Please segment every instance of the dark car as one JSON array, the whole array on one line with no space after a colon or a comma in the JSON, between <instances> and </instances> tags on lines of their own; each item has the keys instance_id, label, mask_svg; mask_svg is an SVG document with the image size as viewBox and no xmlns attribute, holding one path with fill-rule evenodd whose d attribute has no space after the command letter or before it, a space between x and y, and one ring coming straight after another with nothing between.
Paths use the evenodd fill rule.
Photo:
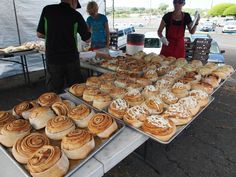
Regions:
<instances>
[{"instance_id":1,"label":"dark car","mask_svg":"<svg viewBox=\"0 0 236 177\"><path fill-rule=\"evenodd\" d=\"M215 31L216 27L216 24L215 23L210 21L205 21L207 22L204 22L200 29L200 31L208 32L213 31Z\"/></svg>"},{"instance_id":2,"label":"dark car","mask_svg":"<svg viewBox=\"0 0 236 177\"><path fill-rule=\"evenodd\" d=\"M191 45L192 43L193 45L194 40L198 38L203 39L212 39L210 50L209 57L207 61L210 62L220 63L224 63L224 57L223 53L225 53L225 50L220 50L218 43L214 40L213 40L209 34L194 34L188 37L186 37L186 42L188 39L191 44L187 46L186 44L186 54L188 58L191 54L192 53L187 51L190 51Z\"/></svg>"}]
</instances>

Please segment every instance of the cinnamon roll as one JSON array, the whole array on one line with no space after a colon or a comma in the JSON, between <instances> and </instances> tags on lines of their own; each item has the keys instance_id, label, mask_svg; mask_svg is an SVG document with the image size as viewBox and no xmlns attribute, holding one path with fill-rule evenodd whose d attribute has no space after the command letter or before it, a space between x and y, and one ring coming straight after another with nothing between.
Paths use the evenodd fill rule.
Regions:
<instances>
[{"instance_id":1,"label":"cinnamon roll","mask_svg":"<svg viewBox=\"0 0 236 177\"><path fill-rule=\"evenodd\" d=\"M136 82L140 84L144 87L148 85L151 85L152 83L153 82L148 79L143 77L139 77L141 78L138 78L137 77Z\"/></svg>"},{"instance_id":2,"label":"cinnamon roll","mask_svg":"<svg viewBox=\"0 0 236 177\"><path fill-rule=\"evenodd\" d=\"M128 83L126 87L126 88L128 91L131 90L136 89L140 91L143 89L143 85L139 84L140 83L130 82L132 83Z\"/></svg>"},{"instance_id":3,"label":"cinnamon roll","mask_svg":"<svg viewBox=\"0 0 236 177\"><path fill-rule=\"evenodd\" d=\"M189 92L190 88L189 84L185 84L180 82L176 82L173 86L171 90L175 95L176 97L181 98L186 97L188 94L188 90Z\"/></svg>"},{"instance_id":4,"label":"cinnamon roll","mask_svg":"<svg viewBox=\"0 0 236 177\"><path fill-rule=\"evenodd\" d=\"M94 107L100 110L104 109L108 107L112 100L112 99L108 93L101 93L99 94L94 97L93 104L92 103L93 107Z\"/></svg>"},{"instance_id":5,"label":"cinnamon roll","mask_svg":"<svg viewBox=\"0 0 236 177\"><path fill-rule=\"evenodd\" d=\"M0 132L2 128L5 124L12 122L14 119L15 121L15 118L10 112L0 111Z\"/></svg>"},{"instance_id":6,"label":"cinnamon roll","mask_svg":"<svg viewBox=\"0 0 236 177\"><path fill-rule=\"evenodd\" d=\"M145 101L142 105L145 109L147 109L150 114L159 114L163 112L164 110L164 104L161 99L160 99L157 97L151 97L146 100Z\"/></svg>"},{"instance_id":7,"label":"cinnamon roll","mask_svg":"<svg viewBox=\"0 0 236 177\"><path fill-rule=\"evenodd\" d=\"M159 95L163 102L168 105L177 103L178 101L178 97L177 97L171 92L167 90L164 91L159 94L161 95Z\"/></svg>"},{"instance_id":8,"label":"cinnamon roll","mask_svg":"<svg viewBox=\"0 0 236 177\"><path fill-rule=\"evenodd\" d=\"M153 85L149 85L147 86L143 89L142 94L146 99L151 97L156 96L159 94L159 90Z\"/></svg>"},{"instance_id":9,"label":"cinnamon roll","mask_svg":"<svg viewBox=\"0 0 236 177\"><path fill-rule=\"evenodd\" d=\"M145 99L141 94L139 90L135 89L129 91L125 94L124 98L128 103L131 107L132 106L141 105L145 100Z\"/></svg>"},{"instance_id":10,"label":"cinnamon roll","mask_svg":"<svg viewBox=\"0 0 236 177\"><path fill-rule=\"evenodd\" d=\"M127 123L137 128L141 127L143 123L146 119L149 114L149 112L142 106L135 106L133 107L132 107L128 109L123 117L123 120Z\"/></svg>"},{"instance_id":11,"label":"cinnamon roll","mask_svg":"<svg viewBox=\"0 0 236 177\"><path fill-rule=\"evenodd\" d=\"M69 88L69 92L78 97L81 97L82 96L84 91L86 87L85 83L81 84L77 84L79 83L73 85Z\"/></svg>"},{"instance_id":12,"label":"cinnamon roll","mask_svg":"<svg viewBox=\"0 0 236 177\"><path fill-rule=\"evenodd\" d=\"M166 79L162 79L158 80L155 84L156 89L160 91L167 90L165 89L170 89L172 87L173 83L173 81Z\"/></svg>"},{"instance_id":13,"label":"cinnamon roll","mask_svg":"<svg viewBox=\"0 0 236 177\"><path fill-rule=\"evenodd\" d=\"M69 100L64 100L61 102L56 102L52 105L52 109L56 114L57 115L62 115L66 116L71 109L75 107L75 104Z\"/></svg>"},{"instance_id":14,"label":"cinnamon roll","mask_svg":"<svg viewBox=\"0 0 236 177\"><path fill-rule=\"evenodd\" d=\"M189 97L182 98L177 102L181 104L190 111L192 116L195 116L198 112L200 110L200 106L196 98L192 96L187 96Z\"/></svg>"},{"instance_id":15,"label":"cinnamon roll","mask_svg":"<svg viewBox=\"0 0 236 177\"><path fill-rule=\"evenodd\" d=\"M93 135L87 131L82 129L75 129L75 130L71 132L64 137L63 138L61 142L61 147L64 152L69 159L82 159L86 158L91 151L95 148L95 143Z\"/></svg>"},{"instance_id":16,"label":"cinnamon roll","mask_svg":"<svg viewBox=\"0 0 236 177\"><path fill-rule=\"evenodd\" d=\"M49 93L45 93L41 95L38 99L38 103L42 106L46 106L51 107L53 103L58 102L56 101L61 101L61 99L56 93L50 92Z\"/></svg>"},{"instance_id":17,"label":"cinnamon roll","mask_svg":"<svg viewBox=\"0 0 236 177\"><path fill-rule=\"evenodd\" d=\"M0 135L0 141L4 146L8 147L12 147L17 140L21 138L30 133L30 132L32 128L28 121L23 119L17 119L15 120L14 120L9 123L4 125L1 130Z\"/></svg>"},{"instance_id":18,"label":"cinnamon roll","mask_svg":"<svg viewBox=\"0 0 236 177\"><path fill-rule=\"evenodd\" d=\"M109 93L112 98L114 99L123 98L126 92L126 90L122 88L116 87L112 89L111 89L110 93Z\"/></svg>"},{"instance_id":19,"label":"cinnamon roll","mask_svg":"<svg viewBox=\"0 0 236 177\"><path fill-rule=\"evenodd\" d=\"M48 121L46 126L45 128L45 132L47 136L51 139L55 140L59 140L61 139L67 134L75 129L75 126L72 120L69 118L65 116L56 116Z\"/></svg>"},{"instance_id":20,"label":"cinnamon roll","mask_svg":"<svg viewBox=\"0 0 236 177\"><path fill-rule=\"evenodd\" d=\"M191 88L194 90L200 90L204 91L208 94L211 94L213 92L213 88L212 85L209 84L201 81L202 82L194 83L192 84Z\"/></svg>"},{"instance_id":21,"label":"cinnamon roll","mask_svg":"<svg viewBox=\"0 0 236 177\"><path fill-rule=\"evenodd\" d=\"M110 92L115 86L113 82L108 82L110 81L106 82L102 84L101 83L100 89L101 91L106 93L110 93Z\"/></svg>"},{"instance_id":22,"label":"cinnamon roll","mask_svg":"<svg viewBox=\"0 0 236 177\"><path fill-rule=\"evenodd\" d=\"M221 81L220 77L214 74L211 74L206 76L201 80L204 82L210 84L213 88L217 88L219 85L219 84Z\"/></svg>"},{"instance_id":23,"label":"cinnamon roll","mask_svg":"<svg viewBox=\"0 0 236 177\"><path fill-rule=\"evenodd\" d=\"M128 82L129 81L125 78L117 78L114 82L114 83L116 87L125 88ZM127 76L126 75L126 77L127 77Z\"/></svg>"},{"instance_id":24,"label":"cinnamon roll","mask_svg":"<svg viewBox=\"0 0 236 177\"><path fill-rule=\"evenodd\" d=\"M28 111L33 108L35 107L39 107L38 106L35 102L25 101L15 106L14 107L12 111L13 115L18 118L19 118L23 117L22 113L26 111Z\"/></svg>"},{"instance_id":25,"label":"cinnamon roll","mask_svg":"<svg viewBox=\"0 0 236 177\"><path fill-rule=\"evenodd\" d=\"M61 177L65 175L69 168L69 161L65 154L61 151L59 147L55 146L45 145L44 146L37 150L31 157L28 161L27 166L29 170L31 175L34 177L45 177L50 176L57 177Z\"/></svg>"},{"instance_id":26,"label":"cinnamon roll","mask_svg":"<svg viewBox=\"0 0 236 177\"><path fill-rule=\"evenodd\" d=\"M14 157L19 163L26 164L29 158L39 149L45 145L49 145L49 140L44 134L40 133L32 133L28 135L23 137L23 138L18 139L14 145L13 146L12 153Z\"/></svg>"},{"instance_id":27,"label":"cinnamon roll","mask_svg":"<svg viewBox=\"0 0 236 177\"><path fill-rule=\"evenodd\" d=\"M110 115L102 113L96 113L89 122L88 124L88 128L91 133L96 135L101 138L109 138L113 132L114 133L118 128L116 121L110 116Z\"/></svg>"},{"instance_id":28,"label":"cinnamon roll","mask_svg":"<svg viewBox=\"0 0 236 177\"><path fill-rule=\"evenodd\" d=\"M79 104L81 105L78 105L74 108L69 111L68 116L69 117L73 120L78 127L83 128L87 127L88 125L89 120L91 119L94 114L94 111L92 110L87 106L83 104Z\"/></svg>"},{"instance_id":29,"label":"cinnamon roll","mask_svg":"<svg viewBox=\"0 0 236 177\"><path fill-rule=\"evenodd\" d=\"M142 127L143 131L144 131L154 136L158 139L162 141L168 141L176 132L176 127L174 123L170 120L165 118L160 115L150 115L152 116L148 116L144 123Z\"/></svg>"},{"instance_id":30,"label":"cinnamon roll","mask_svg":"<svg viewBox=\"0 0 236 177\"><path fill-rule=\"evenodd\" d=\"M158 68L157 67L157 72L158 76L162 76L169 72L170 68L168 65L164 65L162 66Z\"/></svg>"},{"instance_id":31,"label":"cinnamon roll","mask_svg":"<svg viewBox=\"0 0 236 177\"><path fill-rule=\"evenodd\" d=\"M95 76L91 76L93 77L89 77L86 82L86 86L92 86L90 87L100 88L100 86L102 82L99 77Z\"/></svg>"},{"instance_id":32,"label":"cinnamon roll","mask_svg":"<svg viewBox=\"0 0 236 177\"><path fill-rule=\"evenodd\" d=\"M39 108L34 108L31 113L29 119L31 125L37 130L45 127L47 123L47 121L55 117L56 116L52 110L50 108L46 107L37 107Z\"/></svg>"},{"instance_id":33,"label":"cinnamon roll","mask_svg":"<svg viewBox=\"0 0 236 177\"><path fill-rule=\"evenodd\" d=\"M209 97L207 93L205 91L201 90L193 90L188 93L190 94L188 95L193 96L197 99L200 106L201 107L203 107L207 105L209 101Z\"/></svg>"},{"instance_id":34,"label":"cinnamon roll","mask_svg":"<svg viewBox=\"0 0 236 177\"><path fill-rule=\"evenodd\" d=\"M144 77L148 79L152 82L156 82L158 78L158 74L157 74L156 70L149 70L144 73Z\"/></svg>"},{"instance_id":35,"label":"cinnamon roll","mask_svg":"<svg viewBox=\"0 0 236 177\"><path fill-rule=\"evenodd\" d=\"M105 73L100 76L100 80L102 80L110 82L115 80L116 78L115 74L111 73Z\"/></svg>"},{"instance_id":36,"label":"cinnamon roll","mask_svg":"<svg viewBox=\"0 0 236 177\"><path fill-rule=\"evenodd\" d=\"M182 125L186 124L192 119L191 112L185 107L181 104L177 103L175 104L173 104L169 106L167 111L166 111L161 115L165 118L167 118L173 121L175 125Z\"/></svg>"},{"instance_id":37,"label":"cinnamon roll","mask_svg":"<svg viewBox=\"0 0 236 177\"><path fill-rule=\"evenodd\" d=\"M92 87L87 87L84 91L83 96L83 100L87 101L88 102L92 102L94 100L94 96L100 93L100 90L98 88Z\"/></svg>"},{"instance_id":38,"label":"cinnamon roll","mask_svg":"<svg viewBox=\"0 0 236 177\"><path fill-rule=\"evenodd\" d=\"M113 101L112 102L108 108L108 112L117 118L122 119L128 108L129 107L127 102L123 99L117 99Z\"/></svg>"}]
</instances>

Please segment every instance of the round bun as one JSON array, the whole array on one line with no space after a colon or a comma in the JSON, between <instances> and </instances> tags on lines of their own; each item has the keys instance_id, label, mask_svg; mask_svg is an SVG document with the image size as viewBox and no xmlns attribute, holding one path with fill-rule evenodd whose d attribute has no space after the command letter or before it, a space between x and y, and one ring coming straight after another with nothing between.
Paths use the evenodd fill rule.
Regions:
<instances>
[{"instance_id":1,"label":"round bun","mask_svg":"<svg viewBox=\"0 0 236 177\"><path fill-rule=\"evenodd\" d=\"M61 142L61 147L64 152L69 159L82 159L86 158L91 151L95 148L95 142L92 134L85 130L79 129L75 129L75 130L71 132L64 137Z\"/></svg>"},{"instance_id":2,"label":"round bun","mask_svg":"<svg viewBox=\"0 0 236 177\"><path fill-rule=\"evenodd\" d=\"M35 152L39 149L45 145L49 145L49 140L44 134L40 133L32 133L28 135L23 137L23 138L18 139L16 143L14 145L12 151L12 153L14 157L19 163L26 164L28 160L33 154Z\"/></svg>"},{"instance_id":3,"label":"round bun","mask_svg":"<svg viewBox=\"0 0 236 177\"><path fill-rule=\"evenodd\" d=\"M64 100L61 102L55 102L52 106L53 111L57 114L55 115L64 115L66 116L71 109L75 107L75 104L72 102L68 100Z\"/></svg>"},{"instance_id":4,"label":"round bun","mask_svg":"<svg viewBox=\"0 0 236 177\"><path fill-rule=\"evenodd\" d=\"M202 81L209 84L214 88L218 87L221 80L222 79L218 78L220 77L214 74L209 74L211 75L207 75L204 79L203 77Z\"/></svg>"},{"instance_id":5,"label":"round bun","mask_svg":"<svg viewBox=\"0 0 236 177\"><path fill-rule=\"evenodd\" d=\"M30 133L30 132L32 128L28 121L23 119L17 119L13 121L12 121L9 123L4 125L2 129L1 128L0 139L1 144L2 144L7 147L12 147L18 139L19 139Z\"/></svg>"},{"instance_id":6,"label":"round bun","mask_svg":"<svg viewBox=\"0 0 236 177\"><path fill-rule=\"evenodd\" d=\"M163 112L164 110L164 104L160 98L156 97L150 97L152 98L147 98L149 99L145 100L145 102L141 105L146 108L150 114L159 114Z\"/></svg>"},{"instance_id":7,"label":"round bun","mask_svg":"<svg viewBox=\"0 0 236 177\"><path fill-rule=\"evenodd\" d=\"M46 107L37 107L39 108L34 108L31 112L30 116L29 117L30 124L37 130L45 127L48 121L49 120L55 117L56 116L52 110L50 108Z\"/></svg>"},{"instance_id":8,"label":"round bun","mask_svg":"<svg viewBox=\"0 0 236 177\"><path fill-rule=\"evenodd\" d=\"M165 118L160 115L150 115L152 116L148 116L144 123L142 127L143 131L144 131L154 136L158 139L162 141L168 141L176 132L176 127L174 123L170 120Z\"/></svg>"},{"instance_id":9,"label":"round bun","mask_svg":"<svg viewBox=\"0 0 236 177\"><path fill-rule=\"evenodd\" d=\"M166 105L174 104L178 102L178 97L174 96L176 95L171 92L167 90L166 90L160 93L160 97L164 103L168 104Z\"/></svg>"},{"instance_id":10,"label":"round bun","mask_svg":"<svg viewBox=\"0 0 236 177\"><path fill-rule=\"evenodd\" d=\"M112 102L108 108L108 112L117 118L122 119L129 106L128 107L128 103L123 99L117 99L113 101Z\"/></svg>"},{"instance_id":11,"label":"round bun","mask_svg":"<svg viewBox=\"0 0 236 177\"><path fill-rule=\"evenodd\" d=\"M94 100L94 96L100 93L100 90L98 88L92 87L87 87L84 91L83 96L83 100L87 101L88 102L92 102Z\"/></svg>"},{"instance_id":12,"label":"round bun","mask_svg":"<svg viewBox=\"0 0 236 177\"><path fill-rule=\"evenodd\" d=\"M186 97L188 94L189 89L190 91L190 86L189 84L185 84L180 82L176 82L173 86L171 90L175 95L176 97L181 98Z\"/></svg>"},{"instance_id":13,"label":"round bun","mask_svg":"<svg viewBox=\"0 0 236 177\"><path fill-rule=\"evenodd\" d=\"M147 86L143 89L142 94L145 98L149 98L155 96L159 94L159 90L153 85L149 85Z\"/></svg>"},{"instance_id":14,"label":"round bun","mask_svg":"<svg viewBox=\"0 0 236 177\"><path fill-rule=\"evenodd\" d=\"M112 98L114 99L123 98L126 92L125 89L117 87L116 87L112 89L111 89L110 93L109 93Z\"/></svg>"},{"instance_id":15,"label":"round bun","mask_svg":"<svg viewBox=\"0 0 236 177\"><path fill-rule=\"evenodd\" d=\"M100 90L103 92L107 93L111 93L110 92L115 86L113 82L106 82L102 84L101 85Z\"/></svg>"},{"instance_id":16,"label":"round bun","mask_svg":"<svg viewBox=\"0 0 236 177\"><path fill-rule=\"evenodd\" d=\"M180 104L181 104L190 111L192 116L195 116L198 112L200 109L200 105L199 105L197 100L196 98L192 96L187 96L189 97L182 98L177 102Z\"/></svg>"},{"instance_id":17,"label":"round bun","mask_svg":"<svg viewBox=\"0 0 236 177\"><path fill-rule=\"evenodd\" d=\"M0 111L0 132L2 128L5 124L12 122L14 119L15 121L15 118L10 112Z\"/></svg>"},{"instance_id":18,"label":"round bun","mask_svg":"<svg viewBox=\"0 0 236 177\"><path fill-rule=\"evenodd\" d=\"M72 120L69 118L65 116L58 116L49 120L47 123L45 130L46 135L51 139L55 140L59 140L63 138L64 136L75 129L75 126Z\"/></svg>"},{"instance_id":19,"label":"round bun","mask_svg":"<svg viewBox=\"0 0 236 177\"><path fill-rule=\"evenodd\" d=\"M38 103L42 106L52 107L50 106L54 105L52 104L58 101L61 101L61 99L56 93L50 92L49 93L45 93L41 95L38 99Z\"/></svg>"},{"instance_id":20,"label":"round bun","mask_svg":"<svg viewBox=\"0 0 236 177\"><path fill-rule=\"evenodd\" d=\"M145 100L145 99L142 95L139 90L135 89L129 91L125 94L124 98L128 103L131 107L132 106L141 105Z\"/></svg>"},{"instance_id":21,"label":"round bun","mask_svg":"<svg viewBox=\"0 0 236 177\"><path fill-rule=\"evenodd\" d=\"M87 106L83 104L79 104L81 105L77 105L75 108L71 109L69 113L68 112L68 117L70 117L75 123L78 127L83 128L87 127L88 125L89 120L91 119L94 114L94 111L92 110Z\"/></svg>"},{"instance_id":22,"label":"round bun","mask_svg":"<svg viewBox=\"0 0 236 177\"><path fill-rule=\"evenodd\" d=\"M207 105L209 101L209 96L205 91L201 90L194 90L190 91L189 95L192 96L194 96L197 100L199 104L200 107L203 107Z\"/></svg>"},{"instance_id":23,"label":"round bun","mask_svg":"<svg viewBox=\"0 0 236 177\"><path fill-rule=\"evenodd\" d=\"M69 168L69 161L67 157L65 155L60 149L59 147L55 146L46 145L42 147L35 152L28 161L27 166L30 172L30 174L34 177L40 177L55 176L61 177L65 175Z\"/></svg>"},{"instance_id":24,"label":"round bun","mask_svg":"<svg viewBox=\"0 0 236 177\"><path fill-rule=\"evenodd\" d=\"M102 113L96 113L89 122L88 124L88 128L91 133L96 135L101 138L107 138L111 136L111 134L115 132L116 131L118 127L116 122L110 115Z\"/></svg>"},{"instance_id":25,"label":"round bun","mask_svg":"<svg viewBox=\"0 0 236 177\"><path fill-rule=\"evenodd\" d=\"M25 101L15 106L14 107L12 111L13 115L18 118L24 117L22 115L23 112L28 111L33 108L38 106L37 105L37 104L33 102L27 101Z\"/></svg>"},{"instance_id":26,"label":"round bun","mask_svg":"<svg viewBox=\"0 0 236 177\"><path fill-rule=\"evenodd\" d=\"M99 77L95 76L91 76L93 77L89 77L86 82L86 86L90 86L93 87L100 88L100 86L102 82Z\"/></svg>"},{"instance_id":27,"label":"round bun","mask_svg":"<svg viewBox=\"0 0 236 177\"><path fill-rule=\"evenodd\" d=\"M98 95L94 96L93 105L92 103L93 107L94 107L100 110L101 110L108 107L112 100L112 99L109 94L105 93L99 93L101 94L96 94Z\"/></svg>"},{"instance_id":28,"label":"round bun","mask_svg":"<svg viewBox=\"0 0 236 177\"><path fill-rule=\"evenodd\" d=\"M75 84L73 85L69 88L69 92L78 97L81 97L82 96L84 91L86 87L86 85L84 84Z\"/></svg>"},{"instance_id":29,"label":"round bun","mask_svg":"<svg viewBox=\"0 0 236 177\"><path fill-rule=\"evenodd\" d=\"M213 88L212 85L209 84L204 82L199 82L197 83L193 83L191 87L192 87L193 90L202 90L209 94L211 94L213 92Z\"/></svg>"}]
</instances>

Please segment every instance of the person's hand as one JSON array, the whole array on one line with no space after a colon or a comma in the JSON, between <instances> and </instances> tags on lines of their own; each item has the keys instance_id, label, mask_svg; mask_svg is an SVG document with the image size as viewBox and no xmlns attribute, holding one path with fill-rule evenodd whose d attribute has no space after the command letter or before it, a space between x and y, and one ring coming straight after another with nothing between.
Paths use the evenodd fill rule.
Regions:
<instances>
[{"instance_id":1,"label":"person's hand","mask_svg":"<svg viewBox=\"0 0 236 177\"><path fill-rule=\"evenodd\" d=\"M164 37L164 36L160 38L161 42L165 45L168 46L169 44L169 42L166 37Z\"/></svg>"}]
</instances>

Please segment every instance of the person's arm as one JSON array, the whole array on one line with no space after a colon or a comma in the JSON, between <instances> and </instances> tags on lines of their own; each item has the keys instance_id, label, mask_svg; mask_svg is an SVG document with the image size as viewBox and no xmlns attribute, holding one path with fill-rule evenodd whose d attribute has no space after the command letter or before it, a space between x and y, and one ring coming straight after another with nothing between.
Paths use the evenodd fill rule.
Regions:
<instances>
[{"instance_id":1,"label":"person's arm","mask_svg":"<svg viewBox=\"0 0 236 177\"><path fill-rule=\"evenodd\" d=\"M164 28L166 27L166 24L163 19L161 21L157 32L160 39L160 40L163 44L168 46L169 42L166 37L164 37L162 33Z\"/></svg>"},{"instance_id":2,"label":"person's arm","mask_svg":"<svg viewBox=\"0 0 236 177\"><path fill-rule=\"evenodd\" d=\"M82 40L88 43L90 42L91 34L91 32L90 32L87 24L84 19L80 13L78 13L78 19L77 17L78 22L77 20L79 26L78 29L78 31L77 31L80 35Z\"/></svg>"},{"instance_id":3,"label":"person's arm","mask_svg":"<svg viewBox=\"0 0 236 177\"><path fill-rule=\"evenodd\" d=\"M109 48L110 42L110 34L108 22L106 22L105 25L106 41L106 47Z\"/></svg>"},{"instance_id":4,"label":"person's arm","mask_svg":"<svg viewBox=\"0 0 236 177\"><path fill-rule=\"evenodd\" d=\"M194 34L196 31L198 24L199 24L200 16L196 17L198 18L195 24L194 23L194 27L193 25L192 27L193 23L190 16L189 17L191 21L190 24L189 22L187 26L190 33L190 34Z\"/></svg>"},{"instance_id":5,"label":"person's arm","mask_svg":"<svg viewBox=\"0 0 236 177\"><path fill-rule=\"evenodd\" d=\"M37 37L40 38L45 38L45 14L44 16L45 12L45 8L44 8L41 14L37 29Z\"/></svg>"}]
</instances>

